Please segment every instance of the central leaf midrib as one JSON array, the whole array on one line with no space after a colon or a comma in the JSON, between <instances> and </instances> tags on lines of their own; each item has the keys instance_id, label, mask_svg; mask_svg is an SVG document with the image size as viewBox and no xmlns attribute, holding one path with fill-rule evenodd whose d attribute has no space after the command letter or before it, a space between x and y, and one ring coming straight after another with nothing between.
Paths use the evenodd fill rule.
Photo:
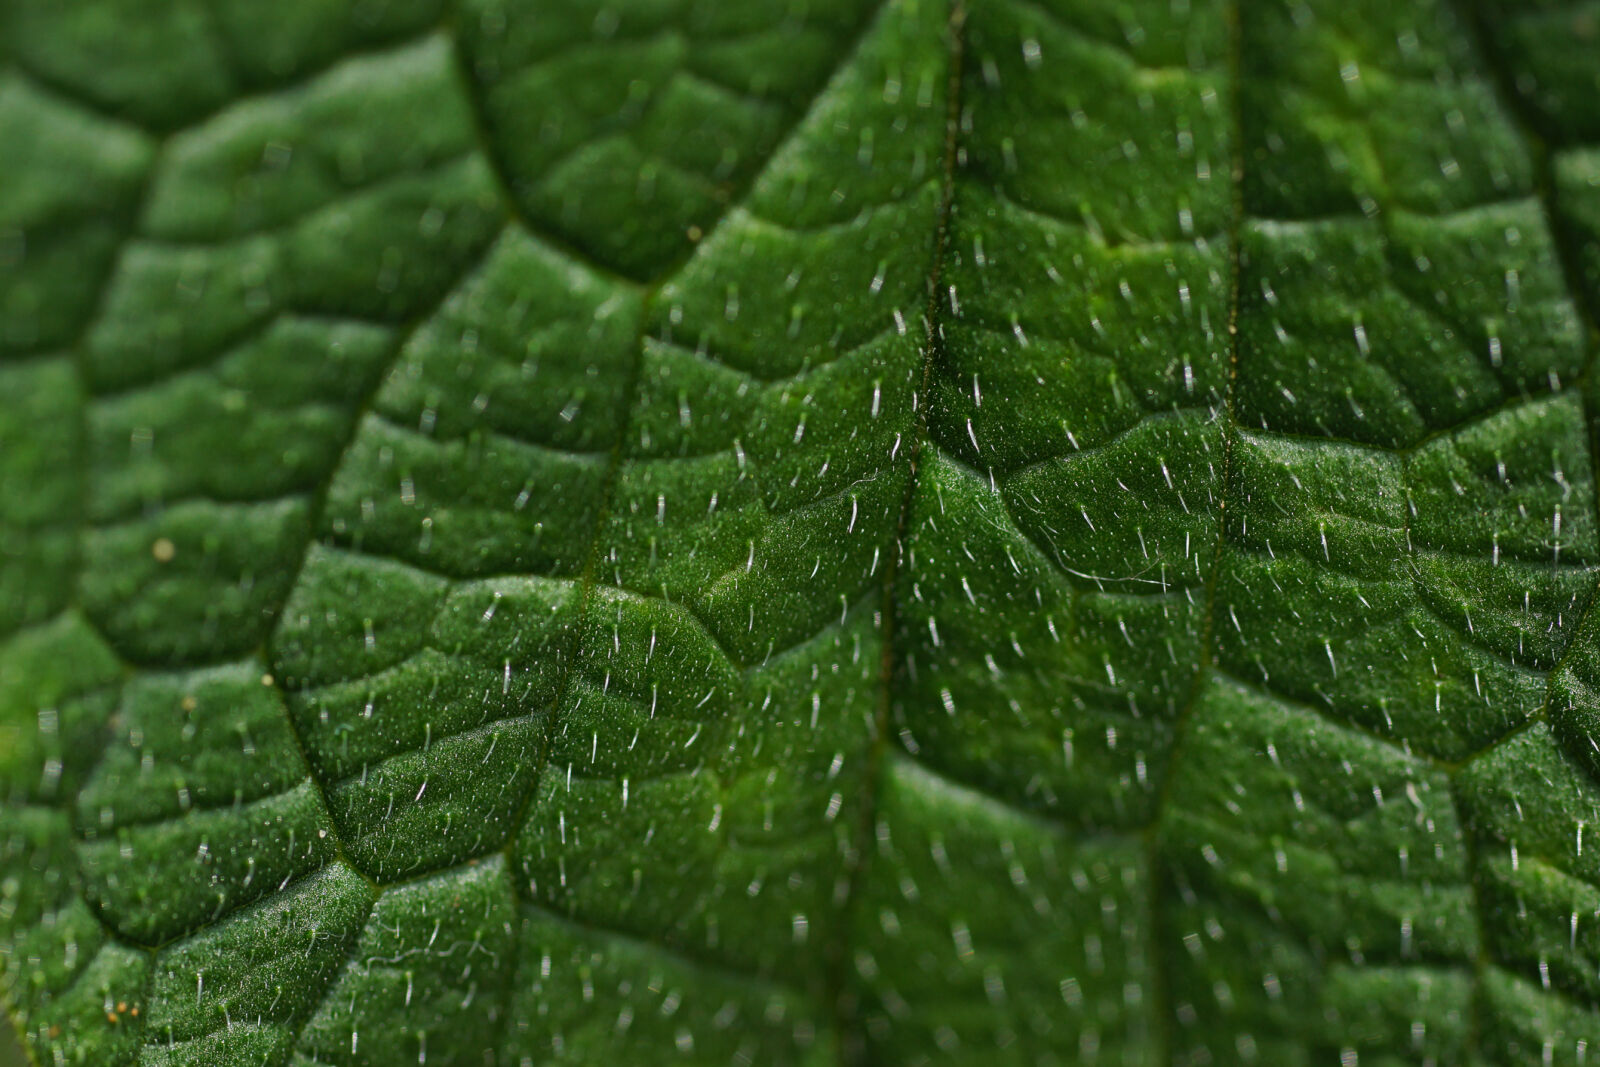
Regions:
<instances>
[{"instance_id":1,"label":"central leaf midrib","mask_svg":"<svg viewBox=\"0 0 1600 1067\"><path fill-rule=\"evenodd\" d=\"M881 644L880 676L864 770L860 815L855 829L845 894L837 913L837 932L825 957L824 1010L834 1021L841 1064L861 1060L866 1050L859 1031L859 1019L844 1012L847 963L853 913L870 875L871 859L869 850L888 751L889 722L895 674L898 607L896 588L910 521L918 491L920 463L928 435L928 412L934 368L944 344L940 294L950 228L960 136L966 10L964 0L949 0L949 14L945 28L948 67L938 215L935 222L924 312L925 335L920 366L915 376L912 395L913 420L907 456L907 480L882 581L879 629Z\"/></svg>"},{"instance_id":2,"label":"central leaf midrib","mask_svg":"<svg viewBox=\"0 0 1600 1067\"><path fill-rule=\"evenodd\" d=\"M1217 530L1205 591L1199 651L1189 689L1175 722L1165 773L1158 785L1146 834L1145 876L1149 926L1148 943L1151 966L1153 1033L1159 1055L1155 1062L1172 1063L1176 1042L1173 993L1164 955L1174 942L1164 920L1162 833L1163 814L1177 776L1194 707L1216 660L1216 593L1227 535L1227 499L1234 449L1239 427L1233 411L1239 363L1239 322L1241 267L1240 239L1245 217L1243 190L1244 162L1242 101L1243 35L1241 23L1243 0L1230 0L1223 13L1227 35L1226 80L1230 91L1228 122L1230 188L1228 314L1227 320L1228 368L1223 402L1216 416L1222 423L1222 461L1215 509Z\"/></svg>"}]
</instances>

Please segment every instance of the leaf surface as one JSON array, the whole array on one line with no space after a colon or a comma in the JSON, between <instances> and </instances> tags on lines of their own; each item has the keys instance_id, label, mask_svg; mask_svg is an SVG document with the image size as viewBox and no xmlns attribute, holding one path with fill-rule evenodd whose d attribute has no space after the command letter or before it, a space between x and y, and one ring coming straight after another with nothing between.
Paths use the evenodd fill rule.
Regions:
<instances>
[{"instance_id":1,"label":"leaf surface","mask_svg":"<svg viewBox=\"0 0 1600 1067\"><path fill-rule=\"evenodd\" d=\"M37 1062L113 1064L1584 1063L1600 1031L1600 742L1600 568L1592 359L1600 286L1600 10L1588 1L817 0L812 3L401 1L367 5L13 0L0 15L0 375L0 787L0 989Z\"/></svg>"}]
</instances>

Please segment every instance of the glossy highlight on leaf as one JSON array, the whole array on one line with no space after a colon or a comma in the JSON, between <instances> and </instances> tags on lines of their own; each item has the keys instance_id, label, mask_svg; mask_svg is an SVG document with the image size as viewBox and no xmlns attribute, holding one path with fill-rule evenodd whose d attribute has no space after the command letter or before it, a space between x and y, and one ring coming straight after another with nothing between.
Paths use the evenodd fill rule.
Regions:
<instances>
[{"instance_id":1,"label":"glossy highlight on leaf","mask_svg":"<svg viewBox=\"0 0 1600 1067\"><path fill-rule=\"evenodd\" d=\"M29 1063L109 1065L837 1065L1583 1064L1600 1055L1600 424L1600 6L1590 0L336 0L7 0L0 11L0 717L0 996Z\"/></svg>"}]
</instances>

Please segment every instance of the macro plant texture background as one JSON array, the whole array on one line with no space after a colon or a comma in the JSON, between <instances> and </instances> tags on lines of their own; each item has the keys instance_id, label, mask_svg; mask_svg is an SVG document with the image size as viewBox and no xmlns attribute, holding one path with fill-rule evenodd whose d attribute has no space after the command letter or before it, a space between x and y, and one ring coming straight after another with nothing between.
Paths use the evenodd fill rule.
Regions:
<instances>
[{"instance_id":1,"label":"macro plant texture background","mask_svg":"<svg viewBox=\"0 0 1600 1067\"><path fill-rule=\"evenodd\" d=\"M1582 1064L1600 1056L1600 631L1593 360L1600 298L1600 3L1585 0L635 0L0 0L0 990L36 1063L114 1065L974 1064Z\"/></svg>"}]
</instances>

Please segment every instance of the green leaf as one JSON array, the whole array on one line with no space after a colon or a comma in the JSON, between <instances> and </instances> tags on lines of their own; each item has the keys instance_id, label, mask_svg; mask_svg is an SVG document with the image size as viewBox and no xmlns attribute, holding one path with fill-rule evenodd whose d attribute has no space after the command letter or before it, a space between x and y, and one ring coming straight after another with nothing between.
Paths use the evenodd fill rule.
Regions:
<instances>
[{"instance_id":1,"label":"green leaf","mask_svg":"<svg viewBox=\"0 0 1600 1067\"><path fill-rule=\"evenodd\" d=\"M1591 0L392 0L352 5L330 0L11 0L0 13L0 754L0 995L38 1064L1584 1064L1600 1038L1600 562L1593 357L1600 300L1600 6Z\"/></svg>"}]
</instances>

